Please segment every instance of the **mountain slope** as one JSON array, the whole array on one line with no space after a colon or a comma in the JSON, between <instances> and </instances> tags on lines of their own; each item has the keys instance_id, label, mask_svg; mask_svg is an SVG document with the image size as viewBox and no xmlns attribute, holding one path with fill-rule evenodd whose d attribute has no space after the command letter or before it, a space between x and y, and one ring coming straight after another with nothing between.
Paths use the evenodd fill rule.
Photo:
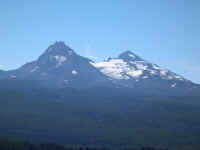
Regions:
<instances>
[{"instance_id":1,"label":"mountain slope","mask_svg":"<svg viewBox=\"0 0 200 150\"><path fill-rule=\"evenodd\" d=\"M100 87L119 88L123 91L127 90L127 88L131 89L135 93L164 94L169 95L186 94L191 94L198 93L200 86L195 84L179 75L170 71L171 70L164 69L141 58L130 51L126 51L120 55L116 58L111 58L107 60L102 62L96 63L89 59L78 55L70 47L66 46L64 42L57 42L52 45L48 47L46 51L36 60L26 64L19 68L15 70L7 71L0 71L0 79L31 80L36 81L43 86L50 88L62 88L69 87L79 89L85 89L93 87L96 88Z\"/></svg>"},{"instance_id":2,"label":"mountain slope","mask_svg":"<svg viewBox=\"0 0 200 150\"><path fill-rule=\"evenodd\" d=\"M115 58L111 58L105 61L97 63L90 63L97 68L110 79L113 83L126 87L130 88L134 88L137 90L143 90L143 91L147 90L149 91L154 90L158 92L172 92L176 93L179 92L183 92L183 90L190 92L195 89L199 88L199 86L186 79L181 76L174 73L167 69L163 69L157 65L149 62L139 57L130 51L127 51L119 55L119 57Z\"/></svg>"},{"instance_id":3,"label":"mountain slope","mask_svg":"<svg viewBox=\"0 0 200 150\"><path fill-rule=\"evenodd\" d=\"M62 42L56 42L56 43L50 46L38 59L38 60L28 63L19 68L19 69L6 72L7 76L7 78L13 78L23 80L38 80L42 83L49 86L57 87L61 88L62 87L75 87L77 88L88 87L99 82L105 82L106 79L104 75L97 69L90 64L91 60L88 59L78 55L70 48L67 46Z\"/></svg>"},{"instance_id":4,"label":"mountain slope","mask_svg":"<svg viewBox=\"0 0 200 150\"><path fill-rule=\"evenodd\" d=\"M111 59L109 59L106 61L98 63L93 63L93 65L101 70L101 72L108 76L112 79L123 80L127 80L131 79L137 81L141 80L157 78L169 80L186 81L188 81L187 80L180 76L166 69L163 69L156 65L146 61L140 58L133 53L129 51L127 51L123 53L117 58Z\"/></svg>"}]
</instances>

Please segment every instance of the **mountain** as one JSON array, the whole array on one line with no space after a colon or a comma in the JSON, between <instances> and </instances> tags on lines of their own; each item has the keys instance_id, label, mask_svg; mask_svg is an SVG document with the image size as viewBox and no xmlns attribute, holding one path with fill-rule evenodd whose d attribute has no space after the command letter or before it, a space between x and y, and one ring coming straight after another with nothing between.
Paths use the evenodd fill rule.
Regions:
<instances>
[{"instance_id":1,"label":"mountain","mask_svg":"<svg viewBox=\"0 0 200 150\"><path fill-rule=\"evenodd\" d=\"M111 58L100 63L96 63L91 60L78 55L69 47L62 42L57 42L52 45L36 60L26 64L16 70L4 71L0 71L0 139L6 139L29 140L35 142L56 142L66 145L87 145L104 147L105 146L117 146L121 148L124 146L151 146L168 147L173 150L180 149L200 149L199 138L200 140L200 119L199 121L200 109L199 94L200 89L198 85L169 70L164 69L141 58L130 51L126 51L115 58Z\"/></svg>"},{"instance_id":2,"label":"mountain","mask_svg":"<svg viewBox=\"0 0 200 150\"><path fill-rule=\"evenodd\" d=\"M173 80L176 81L189 82L189 81L178 75L166 69L163 69L156 65L144 60L133 53L129 51L123 52L125 53L120 54L118 58L109 59L103 62L97 63L93 63L93 65L101 70L101 72L108 76L112 80L133 80L137 82L142 80L153 79ZM176 85L172 86L175 87Z\"/></svg>"},{"instance_id":3,"label":"mountain","mask_svg":"<svg viewBox=\"0 0 200 150\"><path fill-rule=\"evenodd\" d=\"M5 73L7 78L7 79L28 80L33 80L40 81L38 82L49 87L60 87L58 88L67 87L84 88L97 84L98 82L103 83L106 79L104 75L97 69L90 64L92 61L77 54L69 47L64 44L64 42L57 42L52 45L48 47L46 51L35 61L33 61L24 65L18 69L9 71ZM5 75L2 77L5 78Z\"/></svg>"},{"instance_id":4,"label":"mountain","mask_svg":"<svg viewBox=\"0 0 200 150\"><path fill-rule=\"evenodd\" d=\"M91 63L94 67L98 68L101 72L109 78L109 80L118 85L120 85L127 88L131 88L139 91L146 92L144 91L159 92L163 92L167 93L170 92L170 93L174 92L174 94L178 92L182 93L184 89L186 93L187 92L190 92L194 90L199 89L199 86L186 79L179 75L178 75L167 69L164 69L155 64L153 64L141 58L132 52L130 51L125 51L125 52L121 54L116 58L109 58L109 59L102 62L96 63Z\"/></svg>"},{"instance_id":5,"label":"mountain","mask_svg":"<svg viewBox=\"0 0 200 150\"><path fill-rule=\"evenodd\" d=\"M141 58L132 52L130 51L126 51L118 56L117 58L110 58L102 62L96 63L89 59L76 54L74 50L67 46L61 40L60 42L56 42L48 47L44 53L36 60L26 64L19 68L15 70L7 71L0 71L0 80L29 80L37 82L39 86L44 86L50 88L63 88L68 87L77 89L98 88L102 90L107 88L118 89L118 91L128 91L131 93L138 93L145 94L143 93L156 94L170 94L172 95L192 93L195 94L192 92L198 93L199 89L199 85L195 84L179 75L176 74L167 69L163 69L157 65L149 62Z\"/></svg>"}]
</instances>

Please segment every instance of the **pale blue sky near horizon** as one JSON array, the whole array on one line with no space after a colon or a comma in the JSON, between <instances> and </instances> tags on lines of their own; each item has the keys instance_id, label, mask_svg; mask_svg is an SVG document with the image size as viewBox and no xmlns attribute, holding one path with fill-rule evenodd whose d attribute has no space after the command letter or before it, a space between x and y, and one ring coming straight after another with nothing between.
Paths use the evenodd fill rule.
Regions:
<instances>
[{"instance_id":1,"label":"pale blue sky near horizon","mask_svg":"<svg viewBox=\"0 0 200 150\"><path fill-rule=\"evenodd\" d=\"M27 62L37 59L45 50L48 46L56 41L63 41L78 53L83 56L88 57L96 61L100 61L109 57L115 57L125 50L130 50L141 57L149 61L175 72L196 83L200 83L200 1L196 0L144 0L103 0L99 1L89 0L80 1L74 0L65 1L65 0L54 1L46 0L33 0L35 1L19 0L15 1L9 0L2 0L0 6L0 69L5 70L15 69Z\"/></svg>"}]
</instances>

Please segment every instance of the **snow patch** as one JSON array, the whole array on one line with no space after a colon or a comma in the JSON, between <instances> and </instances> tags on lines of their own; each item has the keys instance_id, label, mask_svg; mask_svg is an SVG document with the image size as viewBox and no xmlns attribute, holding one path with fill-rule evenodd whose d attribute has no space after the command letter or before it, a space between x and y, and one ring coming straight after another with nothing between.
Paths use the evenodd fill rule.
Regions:
<instances>
[{"instance_id":1,"label":"snow patch","mask_svg":"<svg viewBox=\"0 0 200 150\"><path fill-rule=\"evenodd\" d=\"M163 69L156 65L157 64L152 64L146 61L136 61L130 60L132 61L127 62L122 59L118 58L114 58L116 59L110 59L106 61L97 63L90 62L93 66L97 68L104 74L109 77L113 79L122 80L127 80L131 78L138 79L146 79L150 77L154 77L163 79L168 80L178 79L179 80L183 80L183 78L182 77L175 74L176 73L171 72L167 69Z\"/></svg>"},{"instance_id":2,"label":"snow patch","mask_svg":"<svg viewBox=\"0 0 200 150\"><path fill-rule=\"evenodd\" d=\"M54 57L58 63L57 66L58 67L62 65L62 64L68 59L64 56L57 55L55 56Z\"/></svg>"},{"instance_id":3,"label":"snow patch","mask_svg":"<svg viewBox=\"0 0 200 150\"><path fill-rule=\"evenodd\" d=\"M36 66L30 71L32 73L38 70L39 68L40 67Z\"/></svg>"},{"instance_id":4,"label":"snow patch","mask_svg":"<svg viewBox=\"0 0 200 150\"><path fill-rule=\"evenodd\" d=\"M143 79L145 79L150 78L148 76L144 76Z\"/></svg>"},{"instance_id":5,"label":"snow patch","mask_svg":"<svg viewBox=\"0 0 200 150\"><path fill-rule=\"evenodd\" d=\"M154 64L153 63L153 68L157 70L158 70L162 69L158 66Z\"/></svg>"},{"instance_id":6,"label":"snow patch","mask_svg":"<svg viewBox=\"0 0 200 150\"><path fill-rule=\"evenodd\" d=\"M143 74L143 71L141 70L134 70L136 71L131 71L127 72L127 74L133 77L138 77Z\"/></svg>"},{"instance_id":7,"label":"snow patch","mask_svg":"<svg viewBox=\"0 0 200 150\"><path fill-rule=\"evenodd\" d=\"M128 66L126 62L125 62L121 59L110 59L112 60L98 63L90 63L94 66L100 69L102 73L103 73L108 76L115 79L126 79L128 78L122 75L124 74L122 74L125 70L129 70L130 69L126 67Z\"/></svg>"},{"instance_id":8,"label":"snow patch","mask_svg":"<svg viewBox=\"0 0 200 150\"><path fill-rule=\"evenodd\" d=\"M178 79L181 79L182 77L177 75L173 76Z\"/></svg>"},{"instance_id":9,"label":"snow patch","mask_svg":"<svg viewBox=\"0 0 200 150\"><path fill-rule=\"evenodd\" d=\"M123 59L111 59L108 61L106 61L98 63L90 63L94 66L100 69L101 72L110 77L115 79L122 80L122 79L126 80L130 79L129 75L130 76L134 78L137 77L138 77L143 74L143 70L136 70L135 67L130 66L127 62L123 61ZM146 67L144 66L138 65L138 68L146 69Z\"/></svg>"},{"instance_id":10,"label":"snow patch","mask_svg":"<svg viewBox=\"0 0 200 150\"><path fill-rule=\"evenodd\" d=\"M136 63L136 67L140 70L147 70L148 66L144 65L145 64Z\"/></svg>"},{"instance_id":11,"label":"snow patch","mask_svg":"<svg viewBox=\"0 0 200 150\"><path fill-rule=\"evenodd\" d=\"M162 70L160 71L161 75L166 76L168 72L168 70Z\"/></svg>"},{"instance_id":12,"label":"snow patch","mask_svg":"<svg viewBox=\"0 0 200 150\"><path fill-rule=\"evenodd\" d=\"M67 84L70 82L68 80L64 80L64 83Z\"/></svg>"},{"instance_id":13,"label":"snow patch","mask_svg":"<svg viewBox=\"0 0 200 150\"><path fill-rule=\"evenodd\" d=\"M175 83L171 85L172 88L176 87L176 83Z\"/></svg>"},{"instance_id":14,"label":"snow patch","mask_svg":"<svg viewBox=\"0 0 200 150\"><path fill-rule=\"evenodd\" d=\"M135 61L131 61L128 63L135 64Z\"/></svg>"},{"instance_id":15,"label":"snow patch","mask_svg":"<svg viewBox=\"0 0 200 150\"><path fill-rule=\"evenodd\" d=\"M152 75L156 74L156 71L155 70L151 70L150 73Z\"/></svg>"},{"instance_id":16,"label":"snow patch","mask_svg":"<svg viewBox=\"0 0 200 150\"><path fill-rule=\"evenodd\" d=\"M134 60L136 57L136 56L132 54L128 54L128 56L133 58Z\"/></svg>"},{"instance_id":17,"label":"snow patch","mask_svg":"<svg viewBox=\"0 0 200 150\"><path fill-rule=\"evenodd\" d=\"M77 75L79 73L75 70L73 70L72 73L73 75Z\"/></svg>"}]
</instances>

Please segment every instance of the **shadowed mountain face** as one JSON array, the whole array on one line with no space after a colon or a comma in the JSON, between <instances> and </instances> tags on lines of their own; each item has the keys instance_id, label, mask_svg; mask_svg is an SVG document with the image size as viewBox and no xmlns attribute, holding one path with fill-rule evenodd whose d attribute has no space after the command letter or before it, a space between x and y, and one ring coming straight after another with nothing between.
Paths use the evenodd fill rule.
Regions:
<instances>
[{"instance_id":1,"label":"shadowed mountain face","mask_svg":"<svg viewBox=\"0 0 200 150\"><path fill-rule=\"evenodd\" d=\"M97 69L90 64L91 60L88 59L80 56L75 53L72 49L67 46L62 42L56 42L56 43L50 46L49 47L38 59L38 60L28 63L19 68L19 69L6 72L8 78L13 78L23 80L23 79L30 80L38 80L46 85L60 88L63 87L75 87L77 88L88 87L99 82L105 82L106 79L104 75Z\"/></svg>"},{"instance_id":2,"label":"shadowed mountain face","mask_svg":"<svg viewBox=\"0 0 200 150\"><path fill-rule=\"evenodd\" d=\"M136 92L140 92L142 93L146 92L159 93L186 93L190 92L199 88L199 86L195 84L190 81L185 79L181 76L174 73L166 69L164 69L141 58L130 51L126 51L120 55L116 58L111 58L105 61L99 63L95 63L91 60L87 58L78 55L70 47L66 46L64 42L57 42L52 45L48 47L46 51L35 61L28 63L24 65L18 69L5 72L0 70L0 79L30 80L34 80L39 81L39 84L46 86L49 88L59 88L70 87L80 89L84 88L84 89L92 87L102 87L119 88L122 90L132 89Z\"/></svg>"}]
</instances>

